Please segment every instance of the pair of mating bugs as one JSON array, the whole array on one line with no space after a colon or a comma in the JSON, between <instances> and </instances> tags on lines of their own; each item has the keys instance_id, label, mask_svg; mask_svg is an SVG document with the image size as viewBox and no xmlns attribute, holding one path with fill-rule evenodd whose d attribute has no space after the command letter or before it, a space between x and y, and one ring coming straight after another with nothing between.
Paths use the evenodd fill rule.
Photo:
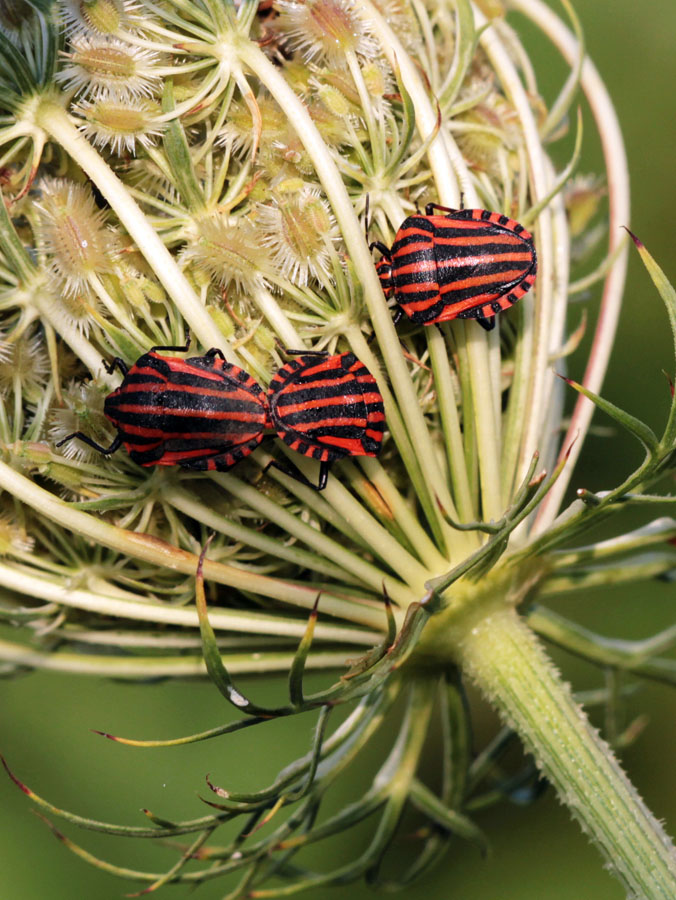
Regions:
<instances>
[{"instance_id":1,"label":"pair of mating bugs","mask_svg":"<svg viewBox=\"0 0 676 900\"><path fill-rule=\"evenodd\" d=\"M221 351L213 347L205 356L188 359L160 356L157 351L188 351L186 347L154 347L129 368L117 357L106 370L119 369L124 377L121 386L106 398L103 412L119 432L107 449L79 431L61 440L57 447L75 436L108 456L123 443L133 460L143 466L176 465L195 470L225 471L258 447L267 429L274 431L293 450L320 461L319 483L313 486L293 465L272 464L318 490L325 488L330 463L347 456L377 456L381 447L385 420L383 402L372 373L351 353L331 355L296 350L299 356L279 369L266 392L243 370L226 362ZM528 291L535 279L537 263L532 237L519 223L498 213L479 209L452 210L428 203L424 213L408 217L398 231L391 249L378 241L371 244L383 257L375 266L386 298L393 297L398 306L395 322L403 313L416 324L437 325L456 318L475 318L487 331L494 327L496 313L510 307ZM434 215L435 208L447 215Z\"/></svg>"},{"instance_id":2,"label":"pair of mating bugs","mask_svg":"<svg viewBox=\"0 0 676 900\"><path fill-rule=\"evenodd\" d=\"M58 446L75 436L105 455L113 454L123 443L133 461L143 466L176 465L197 471L225 471L250 454L262 441L266 431L273 431L294 450L320 462L318 485L311 484L295 466L274 461L272 465L311 487L321 490L326 486L330 463L347 456L377 456L380 450L385 422L383 400L373 376L351 352L333 355L308 351L287 351L301 354L278 370L266 393L246 371L226 361L220 349L210 349L204 356L185 359L174 356L161 356L158 351L188 351L189 342L184 346L155 346L130 368L118 357L105 367L110 374L118 368L123 375L123 384L106 398L103 412L119 432L109 447L102 447L80 431L61 440Z\"/></svg>"}]
</instances>

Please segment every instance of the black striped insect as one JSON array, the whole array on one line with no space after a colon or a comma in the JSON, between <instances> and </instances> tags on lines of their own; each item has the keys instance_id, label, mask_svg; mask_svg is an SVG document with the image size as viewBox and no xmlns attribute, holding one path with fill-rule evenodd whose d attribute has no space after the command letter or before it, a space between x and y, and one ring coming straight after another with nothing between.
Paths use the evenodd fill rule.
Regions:
<instances>
[{"instance_id":1,"label":"black striped insect","mask_svg":"<svg viewBox=\"0 0 676 900\"><path fill-rule=\"evenodd\" d=\"M407 217L398 230L391 248L380 242L370 243L370 249L378 249L383 257L376 265L385 296L394 298L398 305L395 321L404 313L415 323L426 325L439 324L457 318L474 318L488 331L495 326L495 314L512 306L528 291L536 279L537 261L532 235L516 221L498 213L480 209L455 210L428 203L423 214ZM447 215L434 215L434 209L444 211Z\"/></svg>"},{"instance_id":2,"label":"black striped insect","mask_svg":"<svg viewBox=\"0 0 676 900\"><path fill-rule=\"evenodd\" d=\"M319 485L313 485L290 461L270 463L285 473L320 491L326 486L330 462L352 455L376 456L380 450L385 422L383 401L373 376L351 352L330 356L310 351L287 351L300 357L284 365L273 378L267 395L247 372L226 362L220 349L213 348L201 357L187 358L160 355L158 351L188 351L189 342L184 346L155 346L130 368L118 357L104 367L110 374L117 369L123 374L123 383L104 400L104 413L118 432L109 447L104 447L82 432L74 432L57 443L57 447L75 437L105 455L111 455L123 444L133 461L143 466L175 465L194 470L225 471L252 452L261 443L266 431L274 430L293 449L320 462Z\"/></svg>"},{"instance_id":3,"label":"black striped insect","mask_svg":"<svg viewBox=\"0 0 676 900\"><path fill-rule=\"evenodd\" d=\"M295 451L321 462L317 490L321 490L326 486L330 463L348 456L377 456L381 449L385 420L383 400L373 376L364 365L350 352L330 356L309 351L286 351L300 355L279 369L270 383L268 393L270 423L282 440ZM279 468L286 470L278 463L273 463Z\"/></svg>"},{"instance_id":4,"label":"black striped insect","mask_svg":"<svg viewBox=\"0 0 676 900\"><path fill-rule=\"evenodd\" d=\"M133 461L143 466L175 465L194 470L226 470L251 453L263 439L268 422L267 400L264 391L247 372L225 361L221 351L214 347L201 357L187 358L159 355L158 351L188 351L189 342L184 346L156 346L137 360L130 368L118 357L105 367L110 374L117 368L123 375L122 384L105 399L104 414L119 432L109 447L103 447L81 432L75 432L59 442L57 446L72 438L78 438L105 455L111 455L123 444Z\"/></svg>"}]
</instances>

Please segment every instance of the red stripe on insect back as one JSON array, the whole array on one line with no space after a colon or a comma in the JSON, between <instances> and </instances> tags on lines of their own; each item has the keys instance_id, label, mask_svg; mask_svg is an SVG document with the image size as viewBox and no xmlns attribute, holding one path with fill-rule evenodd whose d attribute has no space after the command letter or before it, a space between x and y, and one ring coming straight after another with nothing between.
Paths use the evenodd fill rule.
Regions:
<instances>
[{"instance_id":1,"label":"red stripe on insect back","mask_svg":"<svg viewBox=\"0 0 676 900\"><path fill-rule=\"evenodd\" d=\"M424 242L408 243L398 247L392 254L393 259L395 260L402 256L404 257L414 253L418 253L422 251L429 251L433 245L431 239Z\"/></svg>"},{"instance_id":2,"label":"red stripe on insect back","mask_svg":"<svg viewBox=\"0 0 676 900\"><path fill-rule=\"evenodd\" d=\"M347 427L351 426L363 428L366 424L366 417L351 417L345 416L326 418L304 422L296 422L293 426L293 431L303 434L308 431L316 431L336 427ZM316 439L322 441L327 440L333 441L333 436L321 436L318 435Z\"/></svg>"},{"instance_id":3,"label":"red stripe on insect back","mask_svg":"<svg viewBox=\"0 0 676 900\"><path fill-rule=\"evenodd\" d=\"M465 256L439 260L435 263L437 268L447 268L483 265L491 264L499 262L530 262L532 258L531 254L526 252L519 253L515 252L512 253L487 254L482 256ZM509 273L500 273L500 275L506 275ZM523 269L518 271L522 273Z\"/></svg>"},{"instance_id":4,"label":"red stripe on insect back","mask_svg":"<svg viewBox=\"0 0 676 900\"><path fill-rule=\"evenodd\" d=\"M176 357L164 357L156 356L168 365L172 373L179 374L193 375L199 378L223 383L224 377L222 366L217 367L217 363L222 363L222 360L215 360L212 368L201 367L190 364L188 360L184 360Z\"/></svg>"},{"instance_id":5,"label":"red stripe on insect back","mask_svg":"<svg viewBox=\"0 0 676 900\"><path fill-rule=\"evenodd\" d=\"M145 428L141 426L124 425L124 437L125 443L132 444L135 437L144 438L157 437L157 443L164 441L180 440L190 442L225 440L229 439L235 444L245 443L262 432L258 427L250 431L236 430L230 433L226 427L220 431L168 431L163 429L160 433L157 429ZM150 446L146 441L142 445L145 449ZM137 443L133 446L142 446Z\"/></svg>"},{"instance_id":6,"label":"red stripe on insect back","mask_svg":"<svg viewBox=\"0 0 676 900\"><path fill-rule=\"evenodd\" d=\"M329 357L316 362L299 365L307 357L301 357L296 363L290 371L299 372L303 377L310 376L312 377L323 372L342 369L342 354Z\"/></svg>"},{"instance_id":7,"label":"red stripe on insect back","mask_svg":"<svg viewBox=\"0 0 676 900\"><path fill-rule=\"evenodd\" d=\"M403 265L399 264L396 267L396 273L397 277L408 274L421 272L436 271L437 265L436 260L432 259L430 260L418 260L408 264Z\"/></svg>"},{"instance_id":8,"label":"red stripe on insect back","mask_svg":"<svg viewBox=\"0 0 676 900\"><path fill-rule=\"evenodd\" d=\"M323 378L312 381L306 381L291 383L285 386L283 390L284 397L300 391L316 390L320 391L326 388L339 386L343 384L349 384L354 378L348 373L346 373L340 377L330 378Z\"/></svg>"},{"instance_id":9,"label":"red stripe on insect back","mask_svg":"<svg viewBox=\"0 0 676 900\"><path fill-rule=\"evenodd\" d=\"M345 451L349 455L358 455L373 456L376 454L365 452L363 445L360 439L350 438L340 438L332 436L319 439L324 443L328 443Z\"/></svg>"},{"instance_id":10,"label":"red stripe on insect back","mask_svg":"<svg viewBox=\"0 0 676 900\"><path fill-rule=\"evenodd\" d=\"M181 408L174 409L161 405L125 403L121 403L116 406L116 411L147 416L158 416L169 415L173 417L203 418L227 421L255 422L264 420L263 414L259 416L246 411L238 412L231 410L226 411L220 410Z\"/></svg>"},{"instance_id":11,"label":"red stripe on insect back","mask_svg":"<svg viewBox=\"0 0 676 900\"><path fill-rule=\"evenodd\" d=\"M341 406L355 404L361 402L365 397L361 394L342 395L334 397L323 397L298 403L280 404L276 407L278 414L284 416L312 409L323 408L327 406Z\"/></svg>"},{"instance_id":12,"label":"red stripe on insect back","mask_svg":"<svg viewBox=\"0 0 676 900\"><path fill-rule=\"evenodd\" d=\"M397 234L397 240L407 238L410 236L419 236L425 238L424 244L427 245L431 242L431 235L429 230L416 225L410 225L400 229Z\"/></svg>"},{"instance_id":13,"label":"red stripe on insect back","mask_svg":"<svg viewBox=\"0 0 676 900\"><path fill-rule=\"evenodd\" d=\"M435 239L435 245L444 246L469 246L482 245L505 244L513 246L523 246L524 242L520 236L507 232L494 234L486 235L456 236L446 237L440 236ZM529 253L529 257L533 255Z\"/></svg>"},{"instance_id":14,"label":"red stripe on insect back","mask_svg":"<svg viewBox=\"0 0 676 900\"><path fill-rule=\"evenodd\" d=\"M454 302L443 310L435 319L435 321L448 321L457 317L464 310L473 308L480 304L496 298L499 294L495 293L491 294L483 293L474 295L464 300ZM426 309L430 304L430 300L425 301L411 302L406 304L407 313L410 308L414 312L418 309Z\"/></svg>"},{"instance_id":15,"label":"red stripe on insect back","mask_svg":"<svg viewBox=\"0 0 676 900\"><path fill-rule=\"evenodd\" d=\"M428 290L438 292L440 286L435 282L412 282L414 283L403 285L397 285L397 293L407 294L412 293L416 294ZM430 301L428 300L424 301L427 305Z\"/></svg>"},{"instance_id":16,"label":"red stripe on insect back","mask_svg":"<svg viewBox=\"0 0 676 900\"><path fill-rule=\"evenodd\" d=\"M445 284L440 287L440 293L442 294L471 287L480 287L498 282L509 282L523 276L523 269L517 269L504 272L499 272L476 276L459 280Z\"/></svg>"},{"instance_id":17,"label":"red stripe on insect back","mask_svg":"<svg viewBox=\"0 0 676 900\"><path fill-rule=\"evenodd\" d=\"M475 309L485 303L495 301L499 295L497 293L489 294L485 294L476 295L469 299L457 303L445 308L434 321L443 322L450 321L458 317L462 318L461 313L466 310ZM488 307L492 311L488 314L490 318L494 314L492 307Z\"/></svg>"},{"instance_id":18,"label":"red stripe on insect back","mask_svg":"<svg viewBox=\"0 0 676 900\"><path fill-rule=\"evenodd\" d=\"M206 387L201 385L179 384L168 383L161 386L161 392L212 397L222 401L239 400L248 403L252 402L251 393L235 384L230 384L223 381L222 377L216 382L222 385L222 389ZM262 393L259 398L255 398L260 402L263 402L264 395ZM138 386L134 384L134 391Z\"/></svg>"},{"instance_id":19,"label":"red stripe on insect back","mask_svg":"<svg viewBox=\"0 0 676 900\"><path fill-rule=\"evenodd\" d=\"M474 230L486 228L486 222L482 220L478 221L470 219L457 219L452 217L442 216L431 216L426 218L435 228L441 232L448 229L461 229L473 231ZM433 239L436 243L436 234ZM430 232L425 233L430 234Z\"/></svg>"}]
</instances>

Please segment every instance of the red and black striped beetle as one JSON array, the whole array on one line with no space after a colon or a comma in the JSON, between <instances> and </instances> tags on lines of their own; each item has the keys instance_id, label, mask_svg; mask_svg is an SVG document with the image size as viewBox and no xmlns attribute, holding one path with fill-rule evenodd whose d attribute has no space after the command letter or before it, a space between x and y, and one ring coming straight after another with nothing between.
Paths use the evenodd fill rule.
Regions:
<instances>
[{"instance_id":1,"label":"red and black striped beetle","mask_svg":"<svg viewBox=\"0 0 676 900\"><path fill-rule=\"evenodd\" d=\"M425 215L418 214L407 217L398 230L391 249L380 242L370 243L370 249L378 249L384 257L376 265L385 296L394 298L399 305L395 321L404 313L415 323L426 325L438 324L457 318L474 318L488 331L495 326L495 314L512 306L528 291L536 279L537 259L532 236L519 222L498 213L480 209L451 209L430 203L425 206ZM445 211L447 215L434 215L434 209Z\"/></svg>"},{"instance_id":2,"label":"red and black striped beetle","mask_svg":"<svg viewBox=\"0 0 676 900\"><path fill-rule=\"evenodd\" d=\"M57 443L57 447L76 437L103 454L112 455L123 443L133 461L143 466L175 465L194 470L225 471L250 454L262 442L266 429L275 431L292 449L320 462L318 486L313 485L290 461L269 464L319 491L327 485L329 463L348 456L377 456L381 446L385 421L383 401L373 376L352 353L332 355L309 351L287 351L300 356L283 366L272 379L267 395L247 372L226 362L221 351L213 347L202 358L161 357L157 351L187 351L187 346L155 346L130 368L118 357L105 367L110 374L118 368L123 376L122 384L105 399L103 412L119 432L109 447L101 446L82 432L74 432Z\"/></svg>"},{"instance_id":3,"label":"red and black striped beetle","mask_svg":"<svg viewBox=\"0 0 676 900\"><path fill-rule=\"evenodd\" d=\"M57 446L72 438L78 438L105 455L113 454L123 443L133 461L143 466L175 465L194 470L226 470L251 453L262 440L268 422L267 401L264 391L246 371L226 362L221 351L213 347L203 357L185 358L160 356L157 351L187 351L189 342L184 346L155 346L130 368L118 357L105 367L110 374L117 368L123 375L122 384L105 399L104 414L119 431L109 447L103 447L81 432L72 433L59 442Z\"/></svg>"},{"instance_id":4,"label":"red and black striped beetle","mask_svg":"<svg viewBox=\"0 0 676 900\"><path fill-rule=\"evenodd\" d=\"M330 463L348 456L377 456L380 451L385 423L383 400L373 376L358 358L349 352L329 356L323 353L308 351L286 351L299 356L280 368L271 381L267 392L271 426L288 446L306 456L321 461L317 491L326 487Z\"/></svg>"}]
</instances>

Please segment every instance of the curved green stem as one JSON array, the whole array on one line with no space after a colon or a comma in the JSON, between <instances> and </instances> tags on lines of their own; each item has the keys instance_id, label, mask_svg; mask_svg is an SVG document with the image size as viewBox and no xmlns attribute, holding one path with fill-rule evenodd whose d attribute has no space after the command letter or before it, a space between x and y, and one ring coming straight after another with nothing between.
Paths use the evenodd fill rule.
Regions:
<instances>
[{"instance_id":1,"label":"curved green stem","mask_svg":"<svg viewBox=\"0 0 676 900\"><path fill-rule=\"evenodd\" d=\"M488 609L457 614L447 624L444 634L451 643L451 653L510 726L514 727L585 832L593 838L607 859L608 868L623 882L630 896L647 900L671 900L676 894L676 852L660 823L655 819L625 775L609 747L599 736L573 698L535 636L513 609L500 600L488 599ZM435 629L438 639L443 636Z\"/></svg>"}]
</instances>

